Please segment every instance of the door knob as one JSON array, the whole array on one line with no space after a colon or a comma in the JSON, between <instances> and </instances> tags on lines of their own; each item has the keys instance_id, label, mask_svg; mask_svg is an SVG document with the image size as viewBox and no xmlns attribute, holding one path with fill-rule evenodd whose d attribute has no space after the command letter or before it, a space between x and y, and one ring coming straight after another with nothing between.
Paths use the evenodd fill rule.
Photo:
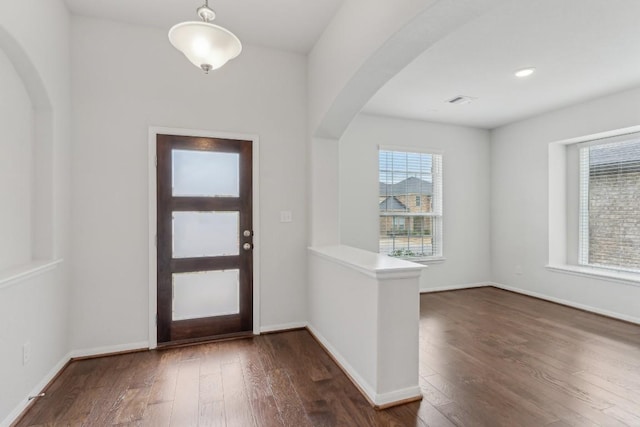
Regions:
<instances>
[{"instance_id":1,"label":"door knob","mask_svg":"<svg viewBox=\"0 0 640 427\"><path fill-rule=\"evenodd\" d=\"M252 249L252 245L249 243L244 243L243 245L243 249L246 251L248 251Z\"/></svg>"}]
</instances>

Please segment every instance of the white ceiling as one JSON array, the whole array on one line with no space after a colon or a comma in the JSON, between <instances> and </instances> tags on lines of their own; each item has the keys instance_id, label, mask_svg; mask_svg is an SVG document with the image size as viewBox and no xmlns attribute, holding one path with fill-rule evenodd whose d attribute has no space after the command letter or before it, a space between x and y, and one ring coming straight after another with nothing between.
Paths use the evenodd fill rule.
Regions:
<instances>
[{"instance_id":1,"label":"white ceiling","mask_svg":"<svg viewBox=\"0 0 640 427\"><path fill-rule=\"evenodd\" d=\"M640 85L640 0L510 0L505 6L486 15L460 29L432 47L392 79L372 98L364 110L368 113L491 128L588 99ZM445 102L459 94L477 98L473 103L464 105L452 105ZM537 72L529 78L517 79L513 71L530 66L537 67Z\"/></svg>"},{"instance_id":2,"label":"white ceiling","mask_svg":"<svg viewBox=\"0 0 640 427\"><path fill-rule=\"evenodd\" d=\"M233 31L243 43L305 53L309 52L341 4L344 0L210 0L208 5L218 13L215 23ZM158 27L167 30L176 23L189 20L199 20L196 14L196 9L203 4L205 0L64 0L73 14L104 18L128 23Z\"/></svg>"},{"instance_id":3,"label":"white ceiling","mask_svg":"<svg viewBox=\"0 0 640 427\"><path fill-rule=\"evenodd\" d=\"M464 26L426 51L386 84L370 101L363 111L368 113L488 128L493 128L521 119L588 99L640 85L640 0L509 0L501 7ZM306 53L310 50L344 0L210 0L210 6L219 14L215 22L236 33L243 43ZM205 0L65 0L72 13L167 29L179 22L198 19L194 11ZM512 75L515 70L534 65L538 70L533 76L520 80ZM451 105L445 102L459 94L477 98L473 103L464 105Z\"/></svg>"}]
</instances>

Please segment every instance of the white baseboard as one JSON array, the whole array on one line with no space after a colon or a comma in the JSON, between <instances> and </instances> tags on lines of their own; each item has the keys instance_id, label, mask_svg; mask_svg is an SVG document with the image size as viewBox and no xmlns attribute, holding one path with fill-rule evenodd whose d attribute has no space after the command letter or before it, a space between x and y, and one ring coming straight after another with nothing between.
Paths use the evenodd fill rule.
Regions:
<instances>
[{"instance_id":1,"label":"white baseboard","mask_svg":"<svg viewBox=\"0 0 640 427\"><path fill-rule=\"evenodd\" d=\"M307 322L291 322L293 323L280 324L276 325L262 326L260 328L260 333L269 333L289 330L296 329L302 329L307 327Z\"/></svg>"},{"instance_id":2,"label":"white baseboard","mask_svg":"<svg viewBox=\"0 0 640 427\"><path fill-rule=\"evenodd\" d=\"M372 386L362 378L360 374L353 368L333 345L316 329L311 324L307 324L307 328L332 356L351 380L355 383L357 387L366 397L369 402L376 406L383 407L387 406L391 404L422 396L420 387L418 386L381 394L376 393Z\"/></svg>"},{"instance_id":3,"label":"white baseboard","mask_svg":"<svg viewBox=\"0 0 640 427\"><path fill-rule=\"evenodd\" d=\"M397 404L400 402L407 401L422 397L422 392L420 386L416 386L381 394L377 394L375 403L380 407L384 408L391 404Z\"/></svg>"},{"instance_id":4,"label":"white baseboard","mask_svg":"<svg viewBox=\"0 0 640 427\"><path fill-rule=\"evenodd\" d=\"M138 350L149 349L149 341L143 341L141 342L118 345L84 349L74 350L70 352L71 358L77 358L98 356L121 352Z\"/></svg>"},{"instance_id":5,"label":"white baseboard","mask_svg":"<svg viewBox=\"0 0 640 427\"><path fill-rule=\"evenodd\" d=\"M444 286L431 288L420 289L421 294L446 291L466 289L491 286L492 284L489 282L482 282L480 283L465 284Z\"/></svg>"},{"instance_id":6,"label":"white baseboard","mask_svg":"<svg viewBox=\"0 0 640 427\"><path fill-rule=\"evenodd\" d=\"M71 354L69 353L62 358L44 377L18 405L14 409L4 420L0 422L0 427L8 427L20 416L30 403L28 397L38 395L48 384L65 366L71 358Z\"/></svg>"},{"instance_id":7,"label":"white baseboard","mask_svg":"<svg viewBox=\"0 0 640 427\"><path fill-rule=\"evenodd\" d=\"M307 328L324 347L350 378L366 396L371 403L378 404L375 400L376 394L372 386L362 378L360 374L352 367L335 347L315 328L311 324L307 324Z\"/></svg>"},{"instance_id":8,"label":"white baseboard","mask_svg":"<svg viewBox=\"0 0 640 427\"><path fill-rule=\"evenodd\" d=\"M608 317L636 324L640 324L640 318L621 314L574 302L522 289L493 282L491 282L486 285L529 296L548 301L571 307L598 314Z\"/></svg>"}]
</instances>

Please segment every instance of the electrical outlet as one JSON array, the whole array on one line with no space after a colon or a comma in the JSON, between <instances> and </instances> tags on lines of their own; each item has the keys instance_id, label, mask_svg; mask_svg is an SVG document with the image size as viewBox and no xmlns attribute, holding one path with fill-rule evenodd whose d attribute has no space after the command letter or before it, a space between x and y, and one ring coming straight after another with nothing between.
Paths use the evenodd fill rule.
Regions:
<instances>
[{"instance_id":1,"label":"electrical outlet","mask_svg":"<svg viewBox=\"0 0 640 427\"><path fill-rule=\"evenodd\" d=\"M23 365L27 365L30 361L31 357L31 346L30 342L27 342L23 344Z\"/></svg>"}]
</instances>

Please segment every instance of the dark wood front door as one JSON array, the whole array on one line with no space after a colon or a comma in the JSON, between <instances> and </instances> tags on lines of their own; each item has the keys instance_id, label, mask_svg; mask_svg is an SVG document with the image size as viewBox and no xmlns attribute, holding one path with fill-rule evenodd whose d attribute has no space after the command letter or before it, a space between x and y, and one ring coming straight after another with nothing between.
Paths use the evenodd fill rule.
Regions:
<instances>
[{"instance_id":1,"label":"dark wood front door","mask_svg":"<svg viewBox=\"0 0 640 427\"><path fill-rule=\"evenodd\" d=\"M251 141L168 135L157 135L157 311L157 338L159 346L187 342L253 334L253 288L252 145Z\"/></svg>"}]
</instances>

